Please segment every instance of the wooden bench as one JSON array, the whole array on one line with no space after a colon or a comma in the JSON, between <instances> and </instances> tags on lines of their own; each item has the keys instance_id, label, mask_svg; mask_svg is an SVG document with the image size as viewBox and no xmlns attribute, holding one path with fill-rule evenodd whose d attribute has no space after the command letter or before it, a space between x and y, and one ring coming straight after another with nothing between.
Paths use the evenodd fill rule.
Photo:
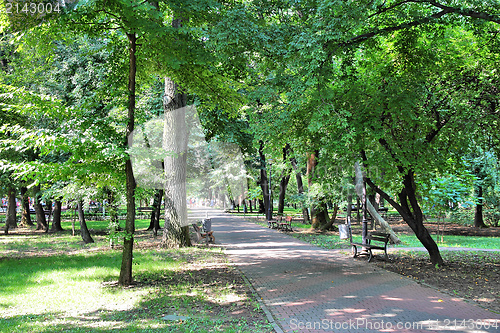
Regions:
<instances>
[{"instance_id":1,"label":"wooden bench","mask_svg":"<svg viewBox=\"0 0 500 333\"><path fill-rule=\"evenodd\" d=\"M292 216L286 216L285 220L283 222L282 218L278 224L278 229L286 231L293 231L291 223L292 219Z\"/></svg>"},{"instance_id":2,"label":"wooden bench","mask_svg":"<svg viewBox=\"0 0 500 333\"><path fill-rule=\"evenodd\" d=\"M200 242L200 240L205 239L206 243L208 244L210 242L215 242L215 238L213 235L213 230L206 232L205 232L195 223L193 223L192 226L197 236L197 242Z\"/></svg>"},{"instance_id":3,"label":"wooden bench","mask_svg":"<svg viewBox=\"0 0 500 333\"><path fill-rule=\"evenodd\" d=\"M280 216L276 218L278 219L273 220L269 220L267 221L268 227L269 228L275 229L278 228L279 224L282 220L282 216Z\"/></svg>"},{"instance_id":4,"label":"wooden bench","mask_svg":"<svg viewBox=\"0 0 500 333\"><path fill-rule=\"evenodd\" d=\"M367 244L355 243L351 242L353 257L356 257L358 254L358 246L369 255L368 263L372 260L373 256L372 250L383 250L385 255L385 260L389 260L387 253L387 245L390 238L389 234L377 232L372 232L367 237ZM376 244L372 243L376 241Z\"/></svg>"},{"instance_id":5,"label":"wooden bench","mask_svg":"<svg viewBox=\"0 0 500 333\"><path fill-rule=\"evenodd\" d=\"M286 216L285 221L281 215L274 220L268 220L267 223L269 228L270 228L287 231L293 231L291 223L292 219L292 216Z\"/></svg>"}]
</instances>

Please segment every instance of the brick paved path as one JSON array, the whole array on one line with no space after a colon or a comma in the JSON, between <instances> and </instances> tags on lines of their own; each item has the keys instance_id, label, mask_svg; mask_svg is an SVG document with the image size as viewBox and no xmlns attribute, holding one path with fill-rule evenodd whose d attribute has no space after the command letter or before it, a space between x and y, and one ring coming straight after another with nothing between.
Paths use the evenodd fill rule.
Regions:
<instances>
[{"instance_id":1,"label":"brick paved path","mask_svg":"<svg viewBox=\"0 0 500 333\"><path fill-rule=\"evenodd\" d=\"M334 250L325 250L301 241L280 232L246 221L242 218L227 215L213 211L212 225L218 243L223 244L232 261L245 275L258 293L280 327L285 332L435 332L444 331L467 332L500 332L500 315L454 297L449 296L429 287L423 286L408 278L386 271L364 261L357 261ZM498 328L487 326L497 322Z\"/></svg>"}]
</instances>

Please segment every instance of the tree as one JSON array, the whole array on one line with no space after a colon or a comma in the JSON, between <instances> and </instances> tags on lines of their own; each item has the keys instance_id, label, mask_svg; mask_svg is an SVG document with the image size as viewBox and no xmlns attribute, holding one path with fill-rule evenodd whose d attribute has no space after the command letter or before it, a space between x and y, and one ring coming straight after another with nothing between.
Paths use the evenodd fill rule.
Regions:
<instances>
[{"instance_id":1,"label":"tree","mask_svg":"<svg viewBox=\"0 0 500 333\"><path fill-rule=\"evenodd\" d=\"M187 223L186 180L188 130L186 127L186 98L185 94L179 93L177 85L169 78L165 78L165 96L164 149L171 154L164 159L164 167L166 179L165 194L165 226L162 241L164 245L170 248L182 247L191 245Z\"/></svg>"},{"instance_id":2,"label":"tree","mask_svg":"<svg viewBox=\"0 0 500 333\"><path fill-rule=\"evenodd\" d=\"M230 105L235 98L234 87L227 84L227 80L213 64L217 64L206 45L206 39L202 26L208 21L217 17L220 9L217 3L210 4L193 2L190 6L180 6L174 3L163 4L142 2L123 3L119 1L112 0L81 3L76 6L74 13L61 17L69 27L78 28L88 33L99 34L106 30L111 36L126 36L128 43L128 114L125 134L128 139L134 128L137 63L143 64L144 72L155 73L167 76L186 90L199 95L208 101L225 101ZM125 156L125 170L127 186L127 216L125 230L124 249L119 284L126 285L132 283L132 255L135 207L134 198L135 182L129 156ZM171 11L182 17L184 29L180 29L164 23L172 20ZM138 40L142 46L137 50ZM130 146L128 140L124 147Z\"/></svg>"},{"instance_id":3,"label":"tree","mask_svg":"<svg viewBox=\"0 0 500 333\"><path fill-rule=\"evenodd\" d=\"M17 228L17 219L16 214L17 216L16 197L16 189L12 187L12 185L11 184L8 188L8 192L7 197L8 201L7 208L5 224L6 222L5 230L6 235L10 229L14 229Z\"/></svg>"},{"instance_id":4,"label":"tree","mask_svg":"<svg viewBox=\"0 0 500 333\"><path fill-rule=\"evenodd\" d=\"M86 224L83 209L83 201L79 200L77 204L77 208L79 221L80 225L80 230L82 238L85 244L92 243L94 242L90 234Z\"/></svg>"},{"instance_id":5,"label":"tree","mask_svg":"<svg viewBox=\"0 0 500 333\"><path fill-rule=\"evenodd\" d=\"M472 32L476 29L488 34L487 29L498 23L499 6L471 0L459 7L445 5L435 1L393 1L381 3L309 2L296 3L268 2L260 5L269 15L259 23L254 36L261 59L257 66L264 88L259 87L264 106L259 112L258 132L271 146L278 147L285 142L290 142L305 154L318 149L323 163L324 156L335 158L326 162L347 167L362 156L369 171L366 183L397 209L430 253L431 261L438 265L443 264L438 248L423 226L423 216L418 199L418 188L414 179L428 177L432 168L443 166L448 157L466 151L474 127L469 123L480 119L479 113L470 107L476 99L470 86L471 82L485 82L491 79L482 77L479 73L485 69L490 78L494 66L486 61L473 62L480 58ZM386 176L382 178L376 169L386 169ZM282 129L273 138L275 127ZM398 193L397 201L392 199L392 193ZM453 20L451 15L458 15L461 19ZM416 143L410 147L405 142Z\"/></svg>"}]
</instances>

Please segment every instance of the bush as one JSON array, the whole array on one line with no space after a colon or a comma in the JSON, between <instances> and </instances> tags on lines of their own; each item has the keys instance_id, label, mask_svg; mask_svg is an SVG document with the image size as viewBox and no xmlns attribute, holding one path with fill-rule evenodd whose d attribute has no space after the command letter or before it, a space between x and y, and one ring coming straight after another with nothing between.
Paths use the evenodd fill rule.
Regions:
<instances>
[{"instance_id":1,"label":"bush","mask_svg":"<svg viewBox=\"0 0 500 333\"><path fill-rule=\"evenodd\" d=\"M474 211L472 207L466 207L468 208L461 207L451 212L450 221L453 222L464 225L473 225L474 221Z\"/></svg>"},{"instance_id":2,"label":"bush","mask_svg":"<svg viewBox=\"0 0 500 333\"><path fill-rule=\"evenodd\" d=\"M500 212L498 209L494 208L492 209L484 209L483 212L483 217L485 224L487 224L494 227L498 227L499 226L500 216Z\"/></svg>"}]
</instances>

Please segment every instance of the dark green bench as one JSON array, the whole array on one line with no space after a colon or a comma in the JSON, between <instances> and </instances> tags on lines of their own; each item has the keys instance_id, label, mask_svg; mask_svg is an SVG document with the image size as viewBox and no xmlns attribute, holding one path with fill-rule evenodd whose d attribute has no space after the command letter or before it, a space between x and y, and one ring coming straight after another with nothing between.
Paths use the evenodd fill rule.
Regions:
<instances>
[{"instance_id":1,"label":"dark green bench","mask_svg":"<svg viewBox=\"0 0 500 333\"><path fill-rule=\"evenodd\" d=\"M367 244L357 243L353 243L351 242L353 257L357 257L359 254L363 254L363 252L358 252L358 246L364 253L369 255L368 263L372 260L373 256L372 250L380 250L384 251L385 260L389 260L387 253L387 245L390 239L390 234L378 232L372 232L367 237Z\"/></svg>"}]
</instances>

